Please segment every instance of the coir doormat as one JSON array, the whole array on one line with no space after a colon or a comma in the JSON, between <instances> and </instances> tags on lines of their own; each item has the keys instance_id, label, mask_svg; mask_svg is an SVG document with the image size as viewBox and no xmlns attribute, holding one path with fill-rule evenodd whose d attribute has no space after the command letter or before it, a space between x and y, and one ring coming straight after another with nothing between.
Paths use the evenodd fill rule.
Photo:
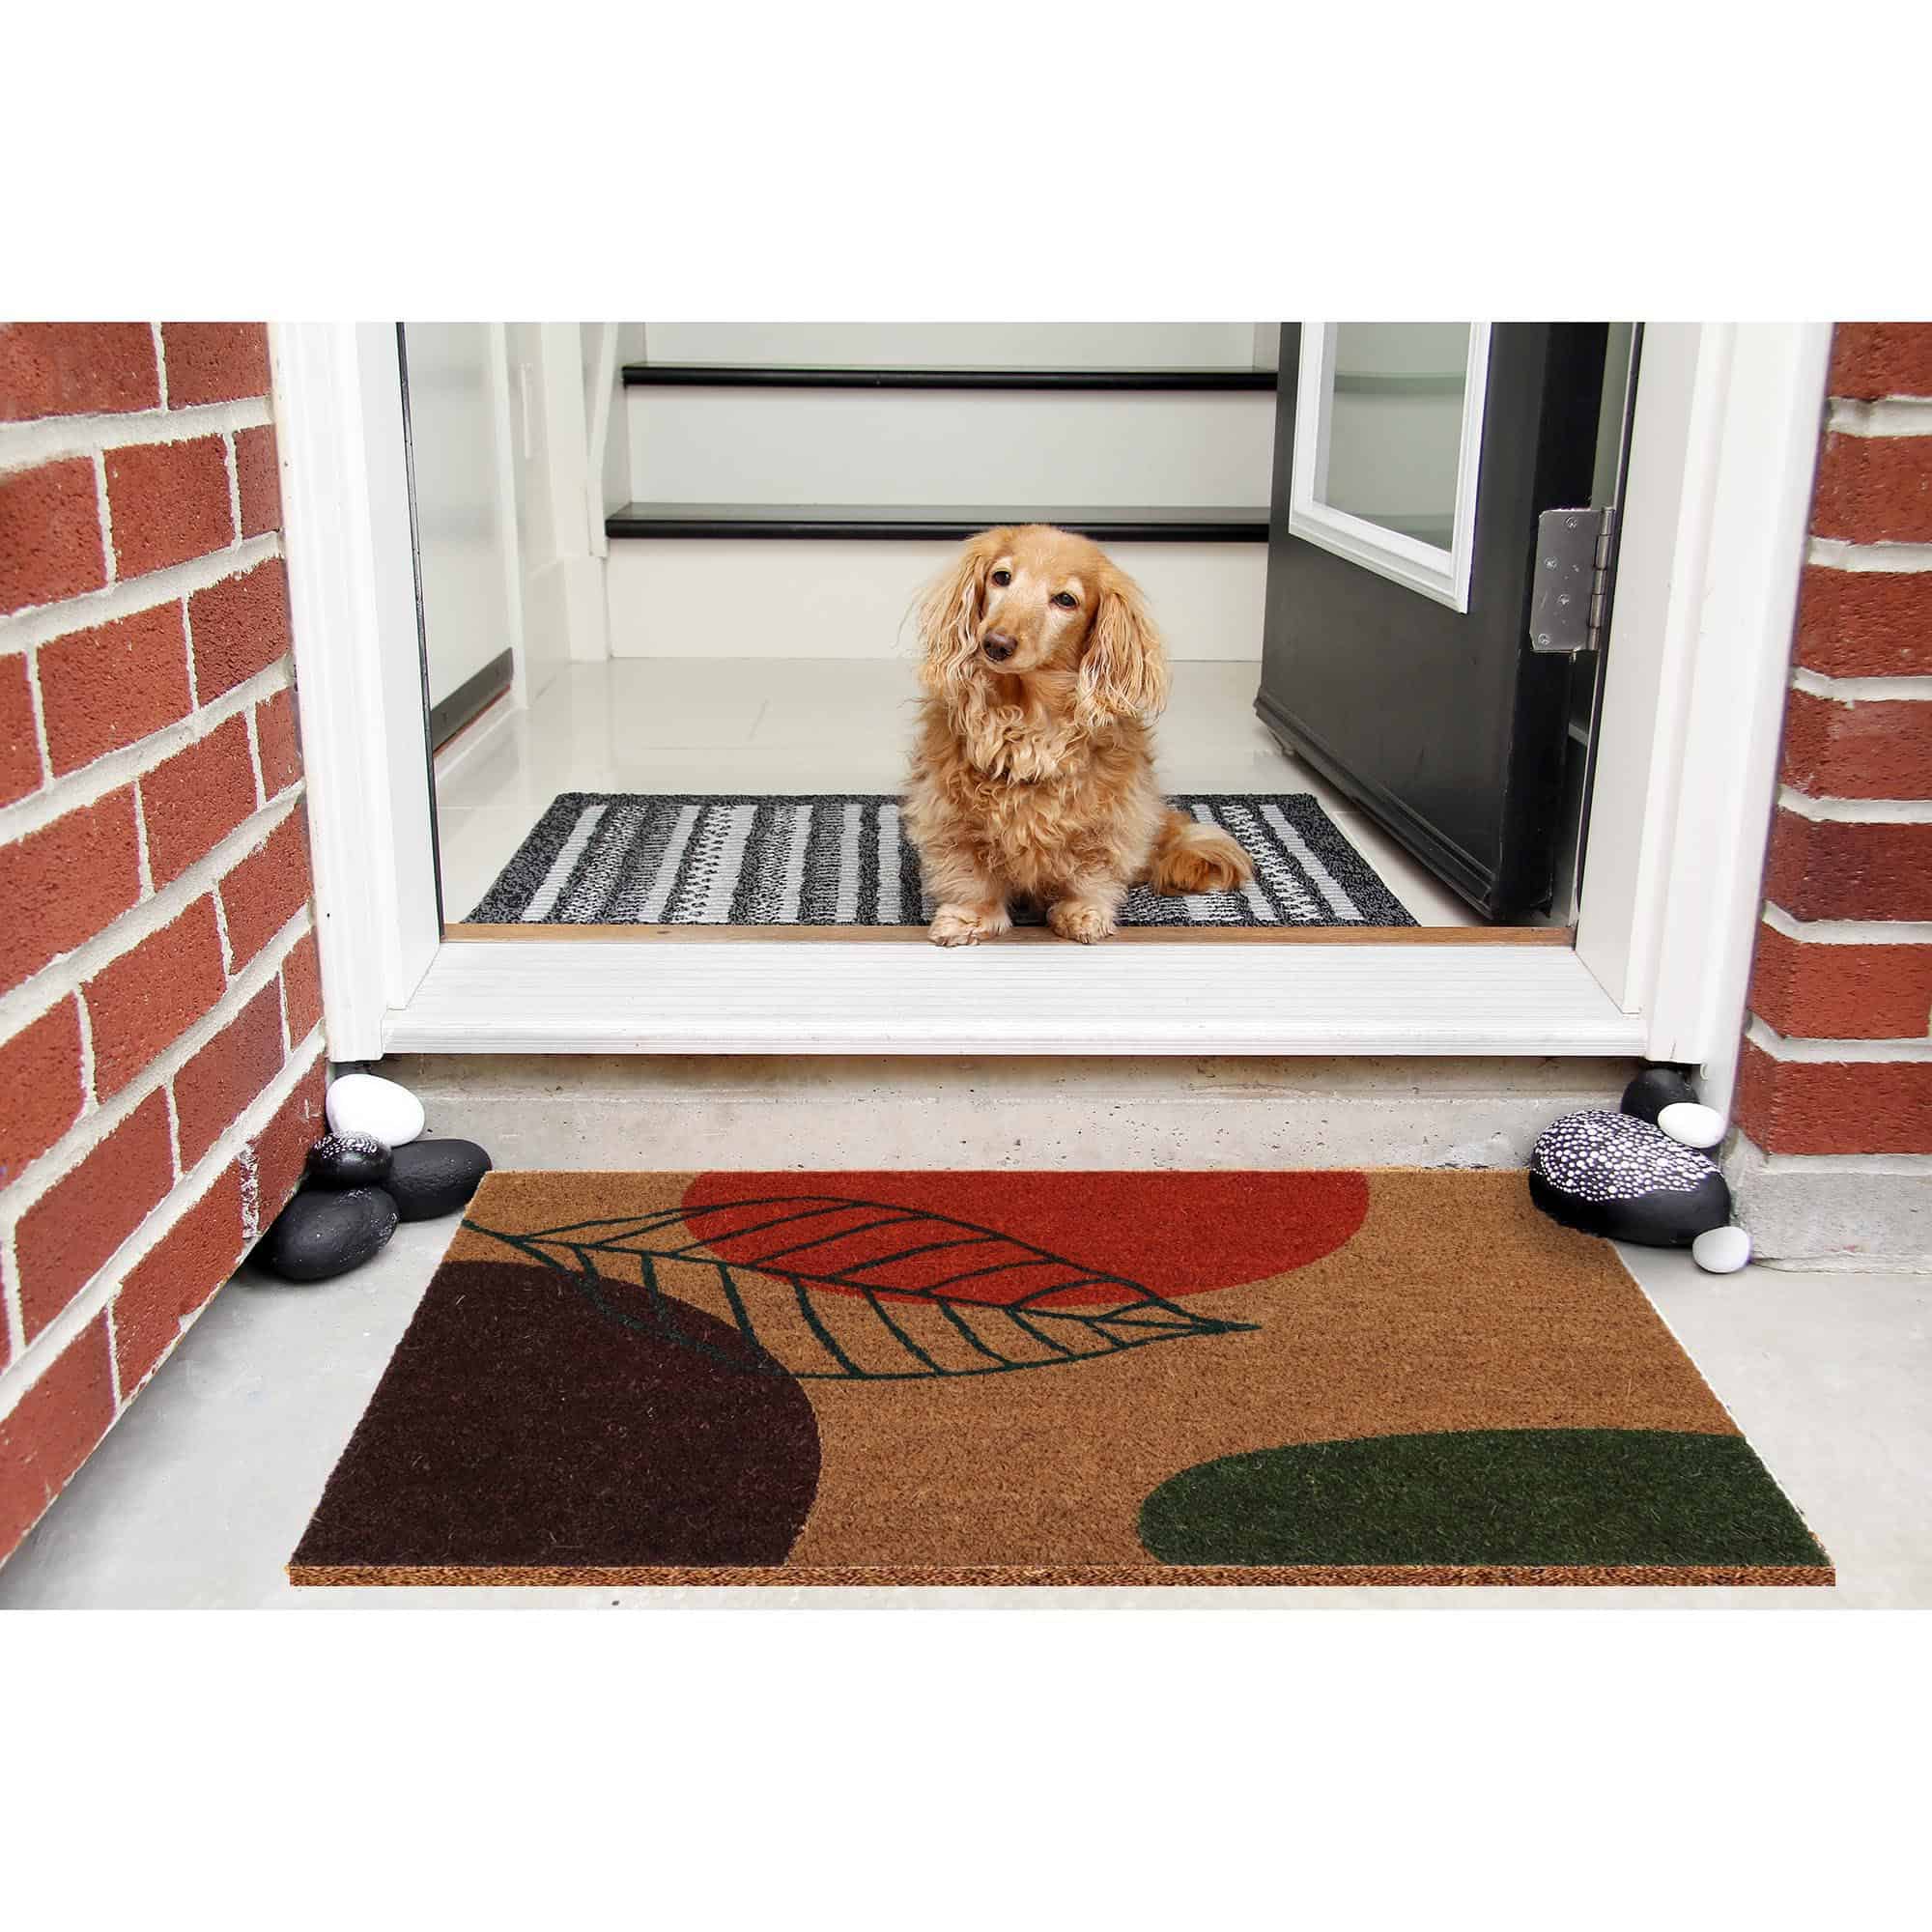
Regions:
<instances>
[{"instance_id":1,"label":"coir doormat","mask_svg":"<svg viewBox=\"0 0 1932 1932\"><path fill-rule=\"evenodd\" d=\"M488 1176L326 1489L288 1572L297 1584L1828 1584L1830 1561L1606 1243L1559 1228L1531 1208L1520 1173L1423 1172L940 1173L497 1173Z\"/></svg>"},{"instance_id":2,"label":"coir doormat","mask_svg":"<svg viewBox=\"0 0 1932 1932\"><path fill-rule=\"evenodd\" d=\"M905 834L897 800L880 795L717 796L566 793L554 800L467 921L470 923L917 926L929 918L916 853ZM1187 794L1172 802L1202 822L1228 831L1255 861L1255 879L1236 892L1165 896L1139 885L1127 895L1119 922L1127 927L1412 926L1416 922L1311 795Z\"/></svg>"}]
</instances>

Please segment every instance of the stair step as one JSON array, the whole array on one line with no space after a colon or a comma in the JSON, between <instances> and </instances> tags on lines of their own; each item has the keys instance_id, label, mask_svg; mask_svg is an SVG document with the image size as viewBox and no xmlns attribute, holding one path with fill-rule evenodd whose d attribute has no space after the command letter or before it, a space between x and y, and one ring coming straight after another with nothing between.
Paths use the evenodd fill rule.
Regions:
<instances>
[{"instance_id":1,"label":"stair step","mask_svg":"<svg viewBox=\"0 0 1932 1932\"><path fill-rule=\"evenodd\" d=\"M1071 507L850 505L760 503L631 502L608 516L605 529L611 538L720 538L918 541L955 540L999 525L1049 524L1105 543L1265 543L1268 532L1268 508L1142 506Z\"/></svg>"},{"instance_id":2,"label":"stair step","mask_svg":"<svg viewBox=\"0 0 1932 1932\"><path fill-rule=\"evenodd\" d=\"M1272 392L1278 383L1275 371L1227 367L1022 367L808 365L645 362L623 365L626 386L986 390Z\"/></svg>"},{"instance_id":3,"label":"stair step","mask_svg":"<svg viewBox=\"0 0 1932 1932\"><path fill-rule=\"evenodd\" d=\"M952 534L923 541L768 541L786 531L731 526L693 539L685 530L652 528L657 540L611 542L605 582L611 650L615 657L811 658L892 658L915 649L910 612L924 586L955 561L957 531L985 526L989 519L942 526ZM1173 659L1260 660L1268 548L1262 542L1140 541L1108 539L1108 555L1141 585Z\"/></svg>"}]
</instances>

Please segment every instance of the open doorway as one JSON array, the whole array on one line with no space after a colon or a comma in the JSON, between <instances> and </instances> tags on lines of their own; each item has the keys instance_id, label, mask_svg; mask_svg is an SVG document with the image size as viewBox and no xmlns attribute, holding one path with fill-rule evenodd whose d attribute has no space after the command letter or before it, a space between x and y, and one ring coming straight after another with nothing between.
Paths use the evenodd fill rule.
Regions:
<instances>
[{"instance_id":1,"label":"open doorway","mask_svg":"<svg viewBox=\"0 0 1932 1932\"><path fill-rule=\"evenodd\" d=\"M1541 364L1530 413L1521 402L1520 355L1489 392L1483 325L1328 325L1332 346L1309 382L1302 329L1273 325L697 325L472 326L491 421L463 463L428 446L457 434L412 385L420 601L436 719L438 663L474 654L478 584L501 584L513 675L448 733L433 732L442 917L450 939L648 930L653 936L918 936L924 910L896 812L918 695L911 608L964 536L995 523L1052 523L1093 536L1144 588L1172 658L1172 696L1154 738L1167 791L1195 815L1230 826L1264 860L1245 894L1206 895L1125 937L1560 937L1575 918L1601 651L1552 655L1517 645L1538 695L1527 721L1551 743L1501 809L1532 822L1547 879L1487 896L1453 866L1364 759L1346 757L1282 690L1318 692L1337 667L1361 664L1428 592L1398 585L1395 617L1342 609L1312 660L1281 586L1315 565L1388 582L1384 559L1350 553L1294 514L1296 483L1411 556L1438 553L1451 573L1472 567L1480 509L1495 523L1498 479L1531 447L1527 487L1582 509L1614 505L1635 332L1576 329ZM1389 735L1387 686L1345 700L1371 744ZM1533 518L1507 542L1526 606L1536 534ZM1324 398L1319 483L1297 393ZM441 567L430 532L459 525L465 572ZM464 359L448 329L423 332L439 367ZM1479 596L1517 593L1492 565Z\"/></svg>"}]
</instances>

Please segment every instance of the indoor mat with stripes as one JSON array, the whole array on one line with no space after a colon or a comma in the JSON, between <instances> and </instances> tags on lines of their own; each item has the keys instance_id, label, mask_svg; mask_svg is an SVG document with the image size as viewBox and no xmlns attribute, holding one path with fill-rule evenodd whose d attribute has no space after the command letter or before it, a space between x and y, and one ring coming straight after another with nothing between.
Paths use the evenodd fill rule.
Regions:
<instances>
[{"instance_id":1,"label":"indoor mat with stripes","mask_svg":"<svg viewBox=\"0 0 1932 1932\"><path fill-rule=\"evenodd\" d=\"M468 919L474 923L892 926L923 924L930 913L896 798L880 795L668 795L567 793L557 797ZM1182 794L1172 801L1198 820L1230 832L1255 861L1255 879L1236 893L1164 896L1135 886L1121 912L1121 924L1147 926L1413 926L1413 919L1311 795Z\"/></svg>"}]
</instances>

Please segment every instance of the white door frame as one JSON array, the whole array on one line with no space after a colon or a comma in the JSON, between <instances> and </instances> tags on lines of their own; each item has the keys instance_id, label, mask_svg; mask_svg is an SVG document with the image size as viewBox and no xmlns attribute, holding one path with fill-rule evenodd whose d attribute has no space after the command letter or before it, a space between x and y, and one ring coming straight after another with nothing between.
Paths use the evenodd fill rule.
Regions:
<instances>
[{"instance_id":1,"label":"white door frame","mask_svg":"<svg viewBox=\"0 0 1932 1932\"><path fill-rule=\"evenodd\" d=\"M433 823L396 326L392 324L271 325L272 385L326 1026L328 1050L335 1061L377 1057L385 1014L408 1004L442 946L437 904Z\"/></svg>"},{"instance_id":2,"label":"white door frame","mask_svg":"<svg viewBox=\"0 0 1932 1932\"><path fill-rule=\"evenodd\" d=\"M1824 412L1832 325L1651 325L1644 334L1577 935L1577 954L1626 1011L1645 1016L1647 1058L1701 1065L1705 1099L1728 1112L1755 934L1813 478Z\"/></svg>"},{"instance_id":3,"label":"white door frame","mask_svg":"<svg viewBox=\"0 0 1932 1932\"><path fill-rule=\"evenodd\" d=\"M329 1052L338 1061L375 1058L385 1050L759 1052L1635 1054L1703 1065L1714 1104L1727 1103L1755 919L1830 339L1830 325L1652 325L1645 331L1577 945L1121 947L1105 954L1047 946L948 952L904 944L441 942L436 905L394 329L384 325L276 325L276 404Z\"/></svg>"}]
</instances>

